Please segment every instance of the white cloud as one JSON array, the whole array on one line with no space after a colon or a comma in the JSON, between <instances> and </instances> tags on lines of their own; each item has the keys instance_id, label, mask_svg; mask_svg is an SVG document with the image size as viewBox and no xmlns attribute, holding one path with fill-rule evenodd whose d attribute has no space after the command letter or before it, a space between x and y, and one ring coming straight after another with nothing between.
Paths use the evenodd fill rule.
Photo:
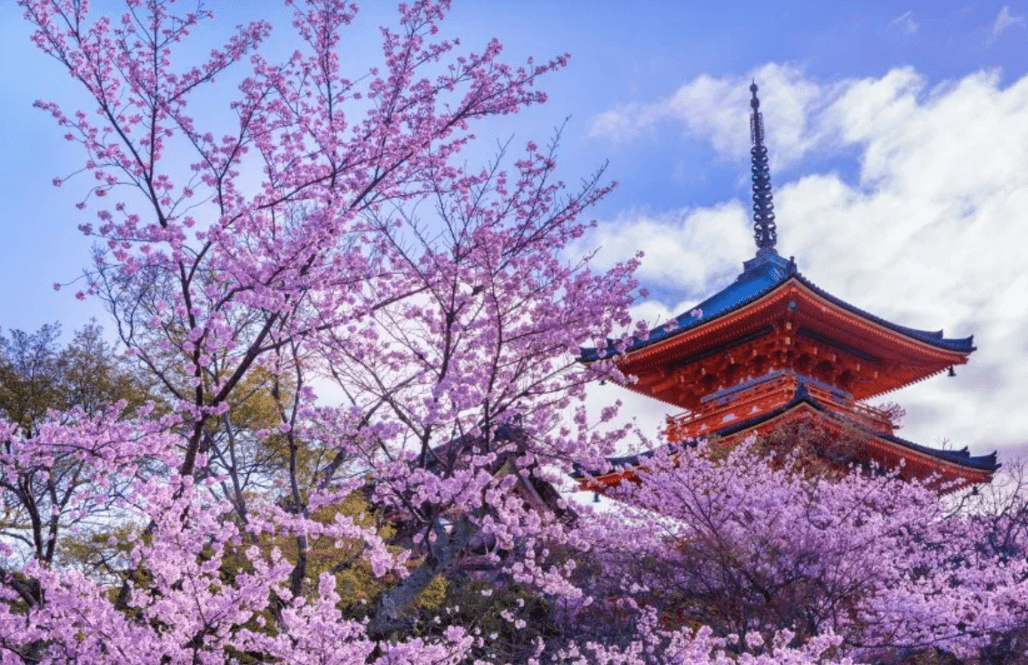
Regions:
<instances>
[{"instance_id":1,"label":"white cloud","mask_svg":"<svg viewBox=\"0 0 1028 665\"><path fill-rule=\"evenodd\" d=\"M952 380L939 376L890 396L908 409L908 426L899 434L931 446L943 438L979 453L1028 443L1028 257L1028 76L1002 89L997 73L981 72L932 89L912 68L896 69L881 77L824 84L811 81L787 66L766 65L760 71L778 74L762 103L770 148L798 158L808 150L860 149L859 181L846 183L835 173L807 173L786 183L774 177L780 252L795 256L803 274L833 294L899 324L932 330L944 327L950 338L974 334L978 350ZM639 277L662 293L666 302L638 308L646 320L677 314L726 285L754 251L743 202L730 201L711 207L661 213L628 213L602 225L588 242L604 245L596 261L614 263L640 247L648 252ZM689 109L694 121L668 110L665 117L686 122L687 131L698 134L704 129L717 150L746 168L739 143L745 146L748 77L717 79L701 76L652 108Z\"/></svg>"},{"instance_id":2,"label":"white cloud","mask_svg":"<svg viewBox=\"0 0 1028 665\"><path fill-rule=\"evenodd\" d=\"M1026 23L1026 19L1024 15L1013 15L1010 10L1009 6L1004 5L1000 10L993 24L989 38L988 43L993 43L1003 31L1011 27L1025 27Z\"/></svg>"},{"instance_id":3,"label":"white cloud","mask_svg":"<svg viewBox=\"0 0 1028 665\"><path fill-rule=\"evenodd\" d=\"M682 86L670 97L651 103L634 103L606 111L595 118L591 130L592 135L623 141L661 132L664 124L679 123L687 135L710 141L721 158L733 161L750 154L749 117L739 109L748 109L750 80L757 82L772 167L793 163L829 139L826 128L810 124L837 95L837 86L823 86L805 79L801 70L795 66L769 63L742 76L718 79L703 75Z\"/></svg>"},{"instance_id":4,"label":"white cloud","mask_svg":"<svg viewBox=\"0 0 1028 665\"><path fill-rule=\"evenodd\" d=\"M916 33L919 28L918 24L913 20L913 11L908 11L892 20L889 24L889 27L897 27L905 32L909 34Z\"/></svg>"},{"instance_id":5,"label":"white cloud","mask_svg":"<svg viewBox=\"0 0 1028 665\"><path fill-rule=\"evenodd\" d=\"M610 266L629 257L637 251L642 251L645 257L637 276L647 283L695 297L703 293L707 287L711 274L729 274L737 268L751 241L750 232L746 224L746 210L740 202L734 201L709 208L683 209L663 213L635 212L624 213L615 220L602 224L597 230L570 250L578 255L590 248L599 248L594 259L599 265Z\"/></svg>"}]
</instances>

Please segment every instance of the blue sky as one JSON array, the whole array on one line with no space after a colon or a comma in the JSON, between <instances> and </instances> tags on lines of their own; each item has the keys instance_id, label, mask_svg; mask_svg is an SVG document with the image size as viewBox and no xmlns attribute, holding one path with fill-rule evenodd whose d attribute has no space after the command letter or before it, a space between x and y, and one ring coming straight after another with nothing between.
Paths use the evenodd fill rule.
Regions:
<instances>
[{"instance_id":1,"label":"blue sky","mask_svg":"<svg viewBox=\"0 0 1028 665\"><path fill-rule=\"evenodd\" d=\"M653 323L684 310L734 279L753 249L748 223L748 83L758 79L770 150L781 253L795 256L803 275L839 297L903 325L975 336L979 349L954 380L939 376L890 396L909 410L903 436L932 446L944 439L975 452L1028 453L1028 269L1024 268L1028 221L1028 4L945 2L742 2L692 3L543 0L457 1L443 29L473 48L496 35L513 61L572 53L570 66L544 81L549 103L488 127L473 158L487 154L495 139L544 140L567 118L560 159L565 179L572 183L607 162L607 176L620 186L593 211L601 226L581 247L601 246L600 262L614 262L641 247L647 254L640 274L653 295L636 313ZM57 190L50 181L76 170L80 155L64 141L48 116L30 106L36 98L80 102L56 67L32 49L18 9L11 0L0 0L0 198L5 239L0 249L0 327L31 330L58 319L68 332L93 316L105 322L97 303L75 301L72 288L54 292L51 283L72 281L88 260L90 243L75 230L87 217L73 208L87 184L73 180ZM285 34L288 22L278 4L210 1L217 18L209 33L260 14ZM388 2L362 9L344 58L359 68L374 44L375 29L392 11ZM647 428L660 421L662 405L628 401ZM593 395L598 402L625 395L614 386ZM107 0L93 3L100 12L115 6Z\"/></svg>"}]
</instances>

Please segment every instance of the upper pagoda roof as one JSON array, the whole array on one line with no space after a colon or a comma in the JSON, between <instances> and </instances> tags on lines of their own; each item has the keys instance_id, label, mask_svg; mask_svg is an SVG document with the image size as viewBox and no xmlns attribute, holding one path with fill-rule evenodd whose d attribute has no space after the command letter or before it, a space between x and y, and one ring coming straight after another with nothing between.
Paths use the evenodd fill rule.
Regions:
<instances>
[{"instance_id":1,"label":"upper pagoda roof","mask_svg":"<svg viewBox=\"0 0 1028 665\"><path fill-rule=\"evenodd\" d=\"M800 274L794 260L781 257L774 249L759 249L755 258L744 262L744 270L732 284L666 323L651 330L645 338L634 338L624 350L628 353L652 346L738 310L755 301L793 279L824 299L846 311L905 336L943 350L965 353L974 351L973 336L962 338L945 338L942 330L926 331L900 325L881 318L828 293ZM613 341L609 341L606 349L582 348L582 360L589 361L620 355L616 350Z\"/></svg>"},{"instance_id":2,"label":"upper pagoda roof","mask_svg":"<svg viewBox=\"0 0 1028 665\"><path fill-rule=\"evenodd\" d=\"M754 81L750 88L752 113L750 118L753 195L753 228L757 252L754 258L744 262L744 270L732 284L661 326L652 330L643 338L633 338L622 352L628 354L663 342L738 310L770 293L790 280L794 280L820 299L867 322L940 350L958 354L967 354L975 350L972 337L948 339L944 337L942 331L925 331L895 324L852 305L822 290L799 273L794 260L781 257L776 250L777 235L767 148L764 143L764 130L759 100L757 96L758 87ZM605 349L583 348L581 358L585 362L622 355L609 339Z\"/></svg>"}]
</instances>

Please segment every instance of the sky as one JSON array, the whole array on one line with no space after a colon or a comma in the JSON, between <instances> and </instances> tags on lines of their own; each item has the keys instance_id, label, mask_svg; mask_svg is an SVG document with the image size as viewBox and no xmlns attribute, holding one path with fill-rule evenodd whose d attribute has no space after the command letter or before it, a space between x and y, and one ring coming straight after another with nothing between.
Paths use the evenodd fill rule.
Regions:
<instances>
[{"instance_id":1,"label":"sky","mask_svg":"<svg viewBox=\"0 0 1028 665\"><path fill-rule=\"evenodd\" d=\"M749 206L749 83L758 82L771 165L780 254L794 257L803 276L837 297L903 326L944 331L948 337L974 336L978 349L954 377L935 377L887 396L908 410L901 436L928 445L969 446L974 455L999 450L1001 461L1028 456L1028 47L1028 3L816 1L684 3L593 0L456 0L443 29L474 48L497 36L514 62L571 53L570 66L542 81L549 102L486 128L470 158L484 157L499 139L546 140L562 125L560 160L563 178L573 184L602 166L619 187L592 211L599 227L575 249L599 248L598 266L611 265L641 249L645 254L639 276L650 295L634 312L653 325L681 312L729 284L754 252ZM54 291L51 284L73 282L89 259L90 242L75 229L88 219L74 207L88 185L74 179L57 190L50 182L76 171L81 157L33 101L40 98L83 105L58 68L32 49L20 11L11 0L0 1L0 328L29 330L59 320L68 332L94 317L111 327L98 303L74 299L75 287ZM266 18L285 34L289 16L273 2L247 3L211 0L205 4L217 15L209 34L253 18ZM375 2L362 10L345 45L347 61L359 70L375 47L376 27L392 13L391 3ZM607 385L590 396L598 404L621 398L646 431L655 431L668 407ZM92 3L98 12L117 8L112 0ZM284 35L269 46L287 49Z\"/></svg>"}]
</instances>

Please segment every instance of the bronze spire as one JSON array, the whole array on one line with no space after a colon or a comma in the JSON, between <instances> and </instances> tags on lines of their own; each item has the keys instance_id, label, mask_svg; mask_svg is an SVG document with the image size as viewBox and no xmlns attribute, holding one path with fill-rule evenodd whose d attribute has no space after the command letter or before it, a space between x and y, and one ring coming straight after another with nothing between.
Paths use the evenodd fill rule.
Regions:
<instances>
[{"instance_id":1,"label":"bronze spire","mask_svg":"<svg viewBox=\"0 0 1028 665\"><path fill-rule=\"evenodd\" d=\"M766 147L763 142L764 134L762 115L759 111L758 87L754 82L750 85L752 114L750 119L752 148L751 147L752 171L754 238L758 248L758 253L763 250L774 250L777 239L771 184Z\"/></svg>"}]
</instances>

